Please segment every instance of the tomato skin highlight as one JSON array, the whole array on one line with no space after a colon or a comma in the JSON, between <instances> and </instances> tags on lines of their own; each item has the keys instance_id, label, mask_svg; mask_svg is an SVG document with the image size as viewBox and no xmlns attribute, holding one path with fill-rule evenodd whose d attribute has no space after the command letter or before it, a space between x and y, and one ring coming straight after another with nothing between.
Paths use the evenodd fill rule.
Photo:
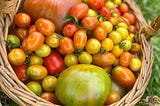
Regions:
<instances>
[{"instance_id":1,"label":"tomato skin highlight","mask_svg":"<svg viewBox=\"0 0 160 106\"><path fill-rule=\"evenodd\" d=\"M57 51L52 51L49 56L45 57L44 60L44 65L47 69L49 74L52 75L54 75L60 73L64 68L64 62L62 58L58 53Z\"/></svg>"}]
</instances>

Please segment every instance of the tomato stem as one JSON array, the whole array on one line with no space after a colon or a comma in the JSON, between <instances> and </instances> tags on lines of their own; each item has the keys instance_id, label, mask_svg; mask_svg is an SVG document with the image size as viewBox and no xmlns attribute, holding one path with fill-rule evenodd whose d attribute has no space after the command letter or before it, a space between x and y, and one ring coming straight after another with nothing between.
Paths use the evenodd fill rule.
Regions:
<instances>
[{"instance_id":1,"label":"tomato stem","mask_svg":"<svg viewBox=\"0 0 160 106\"><path fill-rule=\"evenodd\" d=\"M106 52L106 48L102 47L100 49L100 53L102 54Z\"/></svg>"},{"instance_id":2,"label":"tomato stem","mask_svg":"<svg viewBox=\"0 0 160 106\"><path fill-rule=\"evenodd\" d=\"M83 52L83 49L76 49L75 51L75 55L78 56Z\"/></svg>"}]
</instances>

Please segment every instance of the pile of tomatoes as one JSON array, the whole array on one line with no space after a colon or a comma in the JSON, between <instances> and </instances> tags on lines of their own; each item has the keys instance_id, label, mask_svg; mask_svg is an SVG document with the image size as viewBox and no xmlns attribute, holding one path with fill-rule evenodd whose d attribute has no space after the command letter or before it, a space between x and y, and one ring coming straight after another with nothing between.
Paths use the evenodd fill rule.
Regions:
<instances>
[{"instance_id":1,"label":"pile of tomatoes","mask_svg":"<svg viewBox=\"0 0 160 106\"><path fill-rule=\"evenodd\" d=\"M66 68L76 64L93 64L102 67L107 73L111 75L112 83L112 89L110 94L106 102L106 105L113 103L119 100L124 96L125 92L133 87L136 80L136 72L140 71L141 65L141 61L139 57L140 51L140 45L137 40L136 31L137 30L135 25L136 19L134 15L129 10L128 5L120 0L86 0L88 1L83 0L83 1L73 6L66 17L65 16L66 24L62 29L62 33L56 33L55 30L56 26L53 22L45 18L40 18L34 22L28 14L23 12L17 13L14 18L15 27L10 33L7 38L6 44L8 51L8 59L14 70L18 78L25 83L28 88L32 90L35 94L56 104L60 104L59 103L54 93L58 75Z\"/></svg>"}]
</instances>

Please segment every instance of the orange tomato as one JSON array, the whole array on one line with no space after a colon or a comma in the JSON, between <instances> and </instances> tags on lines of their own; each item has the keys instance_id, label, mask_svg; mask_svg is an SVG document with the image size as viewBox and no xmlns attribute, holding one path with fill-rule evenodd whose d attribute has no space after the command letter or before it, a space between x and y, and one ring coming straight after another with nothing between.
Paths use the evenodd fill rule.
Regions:
<instances>
[{"instance_id":1,"label":"orange tomato","mask_svg":"<svg viewBox=\"0 0 160 106\"><path fill-rule=\"evenodd\" d=\"M36 30L47 36L53 34L55 30L55 26L53 22L47 19L43 18L40 18L35 22Z\"/></svg>"},{"instance_id":2,"label":"orange tomato","mask_svg":"<svg viewBox=\"0 0 160 106\"><path fill-rule=\"evenodd\" d=\"M96 39L101 40L105 39L107 35L107 33L104 27L102 26L98 26L94 29L93 34L93 35Z\"/></svg>"},{"instance_id":3,"label":"orange tomato","mask_svg":"<svg viewBox=\"0 0 160 106\"><path fill-rule=\"evenodd\" d=\"M35 31L36 31L36 26L35 25L31 25L28 31L29 35L30 34Z\"/></svg>"},{"instance_id":4,"label":"orange tomato","mask_svg":"<svg viewBox=\"0 0 160 106\"><path fill-rule=\"evenodd\" d=\"M140 52L141 48L139 43L132 43L132 46L130 50L131 53L136 53Z\"/></svg>"},{"instance_id":5,"label":"orange tomato","mask_svg":"<svg viewBox=\"0 0 160 106\"><path fill-rule=\"evenodd\" d=\"M121 13L129 12L128 11L129 9L127 4L126 3L122 3L120 4L119 5L119 9Z\"/></svg>"},{"instance_id":6,"label":"orange tomato","mask_svg":"<svg viewBox=\"0 0 160 106\"><path fill-rule=\"evenodd\" d=\"M64 36L68 37L72 37L77 30L78 30L77 26L73 23L69 23L67 24L63 27L63 31L62 32Z\"/></svg>"},{"instance_id":7,"label":"orange tomato","mask_svg":"<svg viewBox=\"0 0 160 106\"><path fill-rule=\"evenodd\" d=\"M123 14L123 17L127 19L128 19L128 20L131 25L135 24L136 18L134 14L127 12Z\"/></svg>"},{"instance_id":8,"label":"orange tomato","mask_svg":"<svg viewBox=\"0 0 160 106\"><path fill-rule=\"evenodd\" d=\"M55 104L60 104L60 103L57 98L55 94L52 92L44 92L41 94L41 98L45 99L46 100Z\"/></svg>"},{"instance_id":9,"label":"orange tomato","mask_svg":"<svg viewBox=\"0 0 160 106\"><path fill-rule=\"evenodd\" d=\"M132 57L132 54L129 52L126 51L124 52L120 55L119 62L120 65L126 67L130 65Z\"/></svg>"},{"instance_id":10,"label":"orange tomato","mask_svg":"<svg viewBox=\"0 0 160 106\"><path fill-rule=\"evenodd\" d=\"M34 51L38 49L44 42L45 38L42 33L35 31L34 32L28 35L28 37L23 40L22 44L22 48L25 50L30 51Z\"/></svg>"},{"instance_id":11,"label":"orange tomato","mask_svg":"<svg viewBox=\"0 0 160 106\"><path fill-rule=\"evenodd\" d=\"M128 29L130 33L136 34L134 33L136 33L136 26L134 25L130 25Z\"/></svg>"}]
</instances>

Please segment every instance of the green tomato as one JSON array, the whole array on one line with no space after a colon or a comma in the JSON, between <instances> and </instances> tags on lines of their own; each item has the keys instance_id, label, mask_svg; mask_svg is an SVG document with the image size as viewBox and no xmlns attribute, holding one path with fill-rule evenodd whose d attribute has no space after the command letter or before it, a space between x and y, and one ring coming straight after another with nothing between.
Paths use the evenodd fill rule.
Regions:
<instances>
[{"instance_id":1,"label":"green tomato","mask_svg":"<svg viewBox=\"0 0 160 106\"><path fill-rule=\"evenodd\" d=\"M88 64L92 63L92 58L91 54L90 54L87 52L83 51L78 57L78 59L79 63L84 64Z\"/></svg>"},{"instance_id":2,"label":"green tomato","mask_svg":"<svg viewBox=\"0 0 160 106\"><path fill-rule=\"evenodd\" d=\"M43 44L39 47L41 48L38 48L35 52L38 56L42 57L46 57L50 54L51 50L51 49L48 45L44 44Z\"/></svg>"},{"instance_id":3,"label":"green tomato","mask_svg":"<svg viewBox=\"0 0 160 106\"><path fill-rule=\"evenodd\" d=\"M57 48L59 45L60 37L61 36L56 33L51 34L53 35L46 36L45 40L46 44L50 46L52 48Z\"/></svg>"},{"instance_id":4,"label":"green tomato","mask_svg":"<svg viewBox=\"0 0 160 106\"><path fill-rule=\"evenodd\" d=\"M74 54L67 54L66 56L65 54L64 61L65 65L68 67L73 65L78 64L78 59L76 55Z\"/></svg>"},{"instance_id":5,"label":"green tomato","mask_svg":"<svg viewBox=\"0 0 160 106\"><path fill-rule=\"evenodd\" d=\"M20 39L15 35L8 35L7 38L6 45L8 50L10 50L14 48L16 48L20 46Z\"/></svg>"}]
</instances>

